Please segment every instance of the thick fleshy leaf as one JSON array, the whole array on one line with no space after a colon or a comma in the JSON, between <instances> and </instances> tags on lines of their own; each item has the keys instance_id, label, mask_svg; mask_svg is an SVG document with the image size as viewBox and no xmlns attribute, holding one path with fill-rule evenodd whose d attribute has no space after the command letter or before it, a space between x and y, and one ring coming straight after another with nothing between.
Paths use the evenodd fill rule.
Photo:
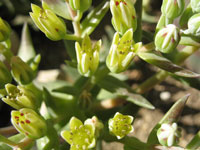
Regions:
<instances>
[{"instance_id":1,"label":"thick fleshy leaf","mask_svg":"<svg viewBox=\"0 0 200 150\"><path fill-rule=\"evenodd\" d=\"M200 130L188 144L186 147L188 149L196 149L200 147Z\"/></svg>"},{"instance_id":2,"label":"thick fleshy leaf","mask_svg":"<svg viewBox=\"0 0 200 150\"><path fill-rule=\"evenodd\" d=\"M151 109L154 109L154 106L147 101L143 96L136 94L132 92L130 87L128 85L116 78L108 75L102 80L101 80L97 83L99 87L100 87L110 92L116 97L121 97L128 101L137 105L143 107Z\"/></svg>"},{"instance_id":3,"label":"thick fleshy leaf","mask_svg":"<svg viewBox=\"0 0 200 150\"><path fill-rule=\"evenodd\" d=\"M82 37L86 36L84 35L86 34L90 35L101 21L109 9L109 2L105 1L103 2L97 7L93 9L83 21L81 24L82 29L83 33L82 31Z\"/></svg>"},{"instance_id":4,"label":"thick fleshy leaf","mask_svg":"<svg viewBox=\"0 0 200 150\"><path fill-rule=\"evenodd\" d=\"M60 87L56 89L53 90L53 92L66 93L64 94L76 95L77 93L77 89L73 86L63 86L61 87Z\"/></svg>"},{"instance_id":5,"label":"thick fleshy leaf","mask_svg":"<svg viewBox=\"0 0 200 150\"><path fill-rule=\"evenodd\" d=\"M170 109L160 121L153 129L149 135L147 143L152 145L157 144L159 144L159 142L157 138L157 131L161 126L161 124L166 123L172 123L177 122L181 114L184 107L189 96L189 94L185 96L178 100Z\"/></svg>"},{"instance_id":6,"label":"thick fleshy leaf","mask_svg":"<svg viewBox=\"0 0 200 150\"><path fill-rule=\"evenodd\" d=\"M162 56L157 53L153 52L140 52L139 51L138 56L145 61L162 69L175 74L179 76L194 78L196 78L200 77L200 74L195 73L189 70L185 69L184 68L172 63L171 61L166 58Z\"/></svg>"}]
</instances>

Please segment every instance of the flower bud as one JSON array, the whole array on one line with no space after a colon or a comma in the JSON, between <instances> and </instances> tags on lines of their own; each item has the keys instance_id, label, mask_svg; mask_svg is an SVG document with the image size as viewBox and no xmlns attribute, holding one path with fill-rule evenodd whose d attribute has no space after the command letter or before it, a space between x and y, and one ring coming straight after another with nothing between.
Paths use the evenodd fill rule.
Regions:
<instances>
[{"instance_id":1,"label":"flower bud","mask_svg":"<svg viewBox=\"0 0 200 150\"><path fill-rule=\"evenodd\" d=\"M132 1L130 0L111 0L110 3L110 7L112 15L112 22L113 26L117 32L119 32L122 36L128 29L132 28L134 32L135 31L137 27L137 22L135 9Z\"/></svg>"},{"instance_id":2,"label":"flower bud","mask_svg":"<svg viewBox=\"0 0 200 150\"><path fill-rule=\"evenodd\" d=\"M74 117L72 117L70 121L70 131L63 131L61 132L61 136L71 145L70 150L87 150L95 147L96 142L95 135L95 129L93 125L88 124L84 124L78 119Z\"/></svg>"},{"instance_id":3,"label":"flower bud","mask_svg":"<svg viewBox=\"0 0 200 150\"><path fill-rule=\"evenodd\" d=\"M176 123L170 124L164 123L164 125L163 123L159 129L158 128L157 135L158 139L161 145L162 144L164 146L172 146L177 144L178 143L178 139L181 135L180 130L179 130L177 125Z\"/></svg>"},{"instance_id":4,"label":"flower bud","mask_svg":"<svg viewBox=\"0 0 200 150\"><path fill-rule=\"evenodd\" d=\"M85 10L89 10L88 9L91 5L92 4L92 0L69 0L69 3L72 9L77 11L78 10L82 12L87 11Z\"/></svg>"},{"instance_id":5,"label":"flower bud","mask_svg":"<svg viewBox=\"0 0 200 150\"><path fill-rule=\"evenodd\" d=\"M128 115L123 115L118 112L117 112L114 117L115 118L110 119L109 122L109 131L116 136L117 136L118 139L120 139L127 135L128 134L134 131L134 129L132 125L133 119L133 117Z\"/></svg>"},{"instance_id":6,"label":"flower bud","mask_svg":"<svg viewBox=\"0 0 200 150\"><path fill-rule=\"evenodd\" d=\"M122 37L120 40L120 36L118 32L116 33L115 33L111 47L108 55L106 61L107 66L110 70L111 72L118 73L125 71L129 66L130 63L135 55L133 51L134 51L133 40L133 30L131 29L129 29Z\"/></svg>"},{"instance_id":7,"label":"flower bud","mask_svg":"<svg viewBox=\"0 0 200 150\"><path fill-rule=\"evenodd\" d=\"M96 116L94 116L90 119L88 119L83 123L86 124L94 126L95 130L95 137L99 137L100 133L100 132L104 127L103 123L101 121L100 122Z\"/></svg>"},{"instance_id":8,"label":"flower bud","mask_svg":"<svg viewBox=\"0 0 200 150\"><path fill-rule=\"evenodd\" d=\"M36 105L37 100L32 91L29 90L21 86L17 86L10 84L6 84L5 89L7 93L7 96L4 98L2 98L3 101L9 105L16 109L26 108L30 108L35 109L37 105L37 103Z\"/></svg>"},{"instance_id":9,"label":"flower bud","mask_svg":"<svg viewBox=\"0 0 200 150\"><path fill-rule=\"evenodd\" d=\"M50 39L54 41L60 40L63 39L66 33L66 26L64 22L64 21L59 18L49 9L42 9L36 5L32 4L31 7L33 12L30 13L30 15L37 27Z\"/></svg>"},{"instance_id":10,"label":"flower bud","mask_svg":"<svg viewBox=\"0 0 200 150\"><path fill-rule=\"evenodd\" d=\"M190 1L191 7L194 13L195 12L200 13L200 0L192 0Z\"/></svg>"},{"instance_id":11,"label":"flower bud","mask_svg":"<svg viewBox=\"0 0 200 150\"><path fill-rule=\"evenodd\" d=\"M9 24L0 17L0 42L7 40L9 37L11 32L11 28L10 28Z\"/></svg>"},{"instance_id":12,"label":"flower bud","mask_svg":"<svg viewBox=\"0 0 200 150\"><path fill-rule=\"evenodd\" d=\"M45 120L39 115L34 111L31 109L27 108L23 108L18 111L12 111L11 114L11 121L13 125L19 132L24 134L30 138L36 139L40 138L45 135L45 134L47 130L47 126Z\"/></svg>"},{"instance_id":13,"label":"flower bud","mask_svg":"<svg viewBox=\"0 0 200 150\"><path fill-rule=\"evenodd\" d=\"M181 15L184 10L185 2L185 0L163 0L163 3L161 9L162 13L168 18L170 19L174 19Z\"/></svg>"},{"instance_id":14,"label":"flower bud","mask_svg":"<svg viewBox=\"0 0 200 150\"><path fill-rule=\"evenodd\" d=\"M188 29L183 32L186 34L192 34L194 36L200 36L200 13L198 13L194 15L189 19L188 24Z\"/></svg>"},{"instance_id":15,"label":"flower bud","mask_svg":"<svg viewBox=\"0 0 200 150\"><path fill-rule=\"evenodd\" d=\"M4 88L5 84L10 83L12 81L12 77L9 71L3 62L0 61L0 89Z\"/></svg>"},{"instance_id":16,"label":"flower bud","mask_svg":"<svg viewBox=\"0 0 200 150\"><path fill-rule=\"evenodd\" d=\"M180 32L178 28L174 25L172 24L167 25L164 29L163 27L156 35L155 40L156 50L158 50L162 52L163 53L169 53L173 51L177 46L180 40Z\"/></svg>"},{"instance_id":17,"label":"flower bud","mask_svg":"<svg viewBox=\"0 0 200 150\"><path fill-rule=\"evenodd\" d=\"M101 47L101 40L95 43L96 44L92 47L91 41L88 35L86 35L83 40L82 43L82 48L78 42L77 41L75 45L77 58L78 66L78 70L80 74L87 77L93 75L97 68L98 68L99 62L99 51Z\"/></svg>"},{"instance_id":18,"label":"flower bud","mask_svg":"<svg viewBox=\"0 0 200 150\"><path fill-rule=\"evenodd\" d=\"M34 79L35 75L33 71L28 64L27 64L23 61L17 56L13 56L11 59L11 72L13 77L18 83L23 85L28 84Z\"/></svg>"}]
</instances>

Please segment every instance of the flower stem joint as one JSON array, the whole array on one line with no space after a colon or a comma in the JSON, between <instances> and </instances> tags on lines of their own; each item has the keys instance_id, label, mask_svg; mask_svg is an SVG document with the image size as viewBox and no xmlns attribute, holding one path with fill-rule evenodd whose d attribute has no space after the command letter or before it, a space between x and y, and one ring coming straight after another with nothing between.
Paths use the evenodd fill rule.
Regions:
<instances>
[{"instance_id":1,"label":"flower stem joint","mask_svg":"<svg viewBox=\"0 0 200 150\"><path fill-rule=\"evenodd\" d=\"M21 86L17 86L10 84L6 84L5 89L7 93L7 96L4 98L2 98L3 101L9 105L16 109L27 108L36 109L37 103L36 105L37 100L32 91L28 90Z\"/></svg>"},{"instance_id":2,"label":"flower stem joint","mask_svg":"<svg viewBox=\"0 0 200 150\"><path fill-rule=\"evenodd\" d=\"M11 32L11 28L10 28L9 24L0 17L0 42L5 41L9 38Z\"/></svg>"},{"instance_id":3,"label":"flower stem joint","mask_svg":"<svg viewBox=\"0 0 200 150\"><path fill-rule=\"evenodd\" d=\"M177 144L179 140L179 137L181 137L181 133L176 123L168 124L169 123L164 123L164 125L163 123L159 129L158 128L157 135L158 139L161 145L162 144L164 146L172 146Z\"/></svg>"},{"instance_id":4,"label":"flower stem joint","mask_svg":"<svg viewBox=\"0 0 200 150\"><path fill-rule=\"evenodd\" d=\"M181 15L184 10L185 4L185 0L163 0L163 3L161 9L162 13L168 18L170 19L174 19Z\"/></svg>"},{"instance_id":5,"label":"flower stem joint","mask_svg":"<svg viewBox=\"0 0 200 150\"><path fill-rule=\"evenodd\" d=\"M74 117L72 117L70 121L70 131L63 131L61 132L61 136L71 145L70 150L87 150L91 148L94 148L96 144L95 130L95 126L91 124L84 123L84 124L78 119Z\"/></svg>"},{"instance_id":6,"label":"flower stem joint","mask_svg":"<svg viewBox=\"0 0 200 150\"><path fill-rule=\"evenodd\" d=\"M87 34L82 41L82 47L77 41L75 45L77 58L78 66L78 70L81 75L88 77L94 74L97 68L98 68L99 62L99 52L102 43L100 39L98 42L97 41L93 47L89 36Z\"/></svg>"},{"instance_id":7,"label":"flower stem joint","mask_svg":"<svg viewBox=\"0 0 200 150\"><path fill-rule=\"evenodd\" d=\"M119 139L123 138L125 136L130 133L134 131L134 129L132 125L133 119L133 117L128 115L123 115L118 112L117 112L114 117L115 118L110 119L109 122L109 130L111 134L113 134Z\"/></svg>"},{"instance_id":8,"label":"flower stem joint","mask_svg":"<svg viewBox=\"0 0 200 150\"><path fill-rule=\"evenodd\" d=\"M125 71L129 66L131 62L135 55L134 51L135 52L140 47L141 43L135 44L134 45L133 36L133 30L131 29L129 29L122 37L121 39L120 36L118 32L115 33L111 47L108 55L106 61L107 66L110 70L111 72L115 73L119 73Z\"/></svg>"},{"instance_id":9,"label":"flower stem joint","mask_svg":"<svg viewBox=\"0 0 200 150\"><path fill-rule=\"evenodd\" d=\"M30 13L30 15L32 19L38 28L50 39L54 41L57 41L63 39L65 37L67 29L66 30L66 26L63 20L56 16L50 8L49 10L46 6L44 10L36 5L32 4L31 7L33 12Z\"/></svg>"},{"instance_id":10,"label":"flower stem joint","mask_svg":"<svg viewBox=\"0 0 200 150\"><path fill-rule=\"evenodd\" d=\"M156 50L158 50L162 52L163 53L169 53L173 51L177 46L179 43L180 39L181 35L180 37L180 32L178 28L174 25L172 24L167 25L166 27L161 29L156 35L155 40Z\"/></svg>"},{"instance_id":11,"label":"flower stem joint","mask_svg":"<svg viewBox=\"0 0 200 150\"><path fill-rule=\"evenodd\" d=\"M18 111L12 111L11 114L11 121L14 126L19 132L24 134L30 138L35 139L41 138L42 137L46 134L47 128L47 126L45 120L34 111L31 109L27 108L23 108Z\"/></svg>"},{"instance_id":12,"label":"flower stem joint","mask_svg":"<svg viewBox=\"0 0 200 150\"><path fill-rule=\"evenodd\" d=\"M117 32L119 32L122 36L128 29L132 28L134 32L136 30L137 26L136 12L132 1L130 0L111 0L110 3L110 7L112 15L112 22L113 26Z\"/></svg>"},{"instance_id":13,"label":"flower stem joint","mask_svg":"<svg viewBox=\"0 0 200 150\"><path fill-rule=\"evenodd\" d=\"M92 0L69 0L70 7L74 10L77 11L79 11L83 12L89 9L92 3Z\"/></svg>"}]
</instances>

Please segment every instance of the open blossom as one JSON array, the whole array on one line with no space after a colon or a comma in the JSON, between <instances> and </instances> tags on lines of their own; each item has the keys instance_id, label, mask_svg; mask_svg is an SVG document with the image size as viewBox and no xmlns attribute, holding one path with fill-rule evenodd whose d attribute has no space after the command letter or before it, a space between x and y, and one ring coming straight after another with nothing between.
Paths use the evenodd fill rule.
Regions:
<instances>
[{"instance_id":1,"label":"open blossom","mask_svg":"<svg viewBox=\"0 0 200 150\"><path fill-rule=\"evenodd\" d=\"M87 150L91 148L94 148L96 144L95 133L95 127L93 125L89 124L83 124L80 120L75 117L72 117L70 121L70 131L63 131L61 132L61 136L71 145L70 150Z\"/></svg>"},{"instance_id":2,"label":"open blossom","mask_svg":"<svg viewBox=\"0 0 200 150\"><path fill-rule=\"evenodd\" d=\"M128 134L134 131L134 129L132 125L133 119L133 117L128 115L122 115L121 113L117 112L114 117L115 118L110 119L109 122L109 131L116 136L117 136L118 139L120 139L127 135Z\"/></svg>"}]
</instances>

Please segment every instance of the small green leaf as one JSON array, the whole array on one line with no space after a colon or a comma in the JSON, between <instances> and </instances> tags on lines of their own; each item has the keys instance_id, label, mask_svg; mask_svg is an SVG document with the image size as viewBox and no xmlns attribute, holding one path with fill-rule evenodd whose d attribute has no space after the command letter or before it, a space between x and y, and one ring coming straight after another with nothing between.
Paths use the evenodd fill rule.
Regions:
<instances>
[{"instance_id":1,"label":"small green leaf","mask_svg":"<svg viewBox=\"0 0 200 150\"><path fill-rule=\"evenodd\" d=\"M23 27L22 34L22 36L20 45L18 53L18 55L24 62L28 62L28 61L36 56L35 49L34 49L32 41L29 30L27 23L25 23Z\"/></svg>"},{"instance_id":2,"label":"small green leaf","mask_svg":"<svg viewBox=\"0 0 200 150\"><path fill-rule=\"evenodd\" d=\"M185 96L178 100L170 109L160 121L153 129L149 135L147 143L152 145L157 144L159 144L159 142L157 138L157 131L161 126L161 124L166 123L170 123L177 122L181 114L187 100L189 96L189 94Z\"/></svg>"},{"instance_id":3,"label":"small green leaf","mask_svg":"<svg viewBox=\"0 0 200 150\"><path fill-rule=\"evenodd\" d=\"M114 97L121 97L128 101L137 105L143 107L150 109L154 109L154 106L147 100L142 96L138 94L136 94L131 91L131 87L128 86L128 85L116 78L108 75L104 79L99 81L97 84L102 88L110 92L111 92Z\"/></svg>"},{"instance_id":4,"label":"small green leaf","mask_svg":"<svg viewBox=\"0 0 200 150\"><path fill-rule=\"evenodd\" d=\"M103 2L97 7L92 10L83 21L81 24L82 29L83 33L82 31L82 36L83 38L86 34L90 35L101 21L109 9L109 7L110 3L106 1Z\"/></svg>"},{"instance_id":5,"label":"small green leaf","mask_svg":"<svg viewBox=\"0 0 200 150\"><path fill-rule=\"evenodd\" d=\"M77 89L75 87L71 86L64 86L60 87L56 89L53 90L53 92L66 93L64 94L76 95L77 93Z\"/></svg>"},{"instance_id":6,"label":"small green leaf","mask_svg":"<svg viewBox=\"0 0 200 150\"><path fill-rule=\"evenodd\" d=\"M195 73L189 70L183 68L177 65L172 63L171 61L166 58L165 58L157 53L153 52L140 52L139 51L138 56L145 61L162 69L175 74L179 76L187 77L192 78L196 78L200 77L200 74Z\"/></svg>"},{"instance_id":7,"label":"small green leaf","mask_svg":"<svg viewBox=\"0 0 200 150\"><path fill-rule=\"evenodd\" d=\"M188 149L196 149L200 147L200 130L188 144L186 147Z\"/></svg>"}]
</instances>

